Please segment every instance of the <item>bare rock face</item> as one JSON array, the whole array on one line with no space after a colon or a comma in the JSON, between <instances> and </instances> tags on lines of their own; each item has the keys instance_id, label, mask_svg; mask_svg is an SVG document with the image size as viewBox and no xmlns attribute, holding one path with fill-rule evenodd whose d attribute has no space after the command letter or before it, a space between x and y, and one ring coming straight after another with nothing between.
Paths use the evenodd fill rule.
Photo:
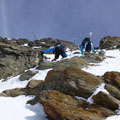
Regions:
<instances>
[{"instance_id":1,"label":"bare rock face","mask_svg":"<svg viewBox=\"0 0 120 120\"><path fill-rule=\"evenodd\" d=\"M44 91L41 93L39 99L40 97L40 103L41 101L44 106L45 112L47 113L49 120L103 120L110 115L113 115L114 113L104 108L98 107L94 108L94 107L89 108L89 106L87 109L83 109L80 105L77 99L74 98L68 95L66 95L57 91L52 90L50 91Z\"/></svg>"},{"instance_id":2,"label":"bare rock face","mask_svg":"<svg viewBox=\"0 0 120 120\"><path fill-rule=\"evenodd\" d=\"M60 91L67 94L75 96L79 96L87 98L95 91L97 85L101 84L103 81L103 80L91 74L81 70L81 69L75 66L76 67L70 66L69 67L65 68L67 67L63 67L59 69L57 69L57 68L50 71L49 71L47 75L44 83L44 88L42 89L47 90L55 90Z\"/></svg>"},{"instance_id":3,"label":"bare rock face","mask_svg":"<svg viewBox=\"0 0 120 120\"><path fill-rule=\"evenodd\" d=\"M103 38L102 38L100 42L100 45L99 45L101 49L111 49L120 48L120 37L113 37L107 36Z\"/></svg>"},{"instance_id":4,"label":"bare rock face","mask_svg":"<svg viewBox=\"0 0 120 120\"><path fill-rule=\"evenodd\" d=\"M120 101L109 94L103 92L99 92L97 95L93 96L93 99L96 104L100 105L112 110L117 110L119 107Z\"/></svg>"}]
</instances>

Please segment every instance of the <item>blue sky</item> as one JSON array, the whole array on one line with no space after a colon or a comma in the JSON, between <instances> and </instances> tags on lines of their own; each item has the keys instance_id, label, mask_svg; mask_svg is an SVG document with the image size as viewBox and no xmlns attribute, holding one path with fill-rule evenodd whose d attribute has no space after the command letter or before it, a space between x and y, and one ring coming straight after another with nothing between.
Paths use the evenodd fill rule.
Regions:
<instances>
[{"instance_id":1,"label":"blue sky","mask_svg":"<svg viewBox=\"0 0 120 120\"><path fill-rule=\"evenodd\" d=\"M37 39L39 39L49 37L56 39L60 39L64 40L73 41L77 44L81 44L81 42L84 38L89 36L89 32L91 31L93 32L92 41L97 47L101 38L108 35L113 36L120 36L120 0L67 0L0 0L0 36L6 37L21 38L27 38L31 40L34 40L33 31Z\"/></svg>"}]
</instances>

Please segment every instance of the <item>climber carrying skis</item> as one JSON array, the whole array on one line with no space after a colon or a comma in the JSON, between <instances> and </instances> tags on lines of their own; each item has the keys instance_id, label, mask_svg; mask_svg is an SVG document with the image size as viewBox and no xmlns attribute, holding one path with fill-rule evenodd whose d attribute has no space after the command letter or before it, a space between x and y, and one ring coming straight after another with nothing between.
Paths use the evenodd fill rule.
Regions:
<instances>
[{"instance_id":1,"label":"climber carrying skis","mask_svg":"<svg viewBox=\"0 0 120 120\"><path fill-rule=\"evenodd\" d=\"M60 43L58 43L52 48L47 49L42 52L41 53L42 57L43 55L44 54L50 52L54 53L55 55L54 59L51 61L56 61L59 57L61 54L62 58L68 57L67 56L67 55L64 49L64 46Z\"/></svg>"},{"instance_id":2,"label":"climber carrying skis","mask_svg":"<svg viewBox=\"0 0 120 120\"><path fill-rule=\"evenodd\" d=\"M91 39L92 33L91 31L90 33L90 37L89 38L87 37L83 40L81 45L80 46L81 54L90 53L91 51L95 53L95 51L93 45L93 44L90 39Z\"/></svg>"}]
</instances>

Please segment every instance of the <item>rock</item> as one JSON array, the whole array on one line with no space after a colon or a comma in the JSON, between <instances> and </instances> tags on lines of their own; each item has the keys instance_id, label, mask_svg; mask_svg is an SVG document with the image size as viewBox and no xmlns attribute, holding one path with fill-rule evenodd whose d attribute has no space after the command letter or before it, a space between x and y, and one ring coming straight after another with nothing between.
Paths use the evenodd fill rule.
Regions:
<instances>
[{"instance_id":1,"label":"rock","mask_svg":"<svg viewBox=\"0 0 120 120\"><path fill-rule=\"evenodd\" d=\"M40 93L43 89L44 82L41 80L35 80L37 81L33 80L30 82L29 82L25 89L26 91L26 95L32 95L36 96L40 94Z\"/></svg>"},{"instance_id":2,"label":"rock","mask_svg":"<svg viewBox=\"0 0 120 120\"><path fill-rule=\"evenodd\" d=\"M119 107L120 101L109 94L105 93L101 91L97 94L98 95L93 96L93 99L96 104L100 105L109 109L113 110L113 111L118 109Z\"/></svg>"},{"instance_id":3,"label":"rock","mask_svg":"<svg viewBox=\"0 0 120 120\"><path fill-rule=\"evenodd\" d=\"M77 100L74 98L68 95L66 95L57 91L51 90L53 91L44 91L41 93L39 98L40 100L39 102L43 104L45 112L46 112L49 119L52 120L103 120L110 115L113 115L114 113L110 111L105 109L106 108L92 108L84 109L80 106L78 104L78 100Z\"/></svg>"},{"instance_id":4,"label":"rock","mask_svg":"<svg viewBox=\"0 0 120 120\"><path fill-rule=\"evenodd\" d=\"M34 88L38 85L44 82L41 80L31 80L27 85L26 87L27 89Z\"/></svg>"},{"instance_id":5,"label":"rock","mask_svg":"<svg viewBox=\"0 0 120 120\"><path fill-rule=\"evenodd\" d=\"M120 44L120 37L113 37L107 36L103 38L100 40L100 45L99 45L101 49L112 49L119 48Z\"/></svg>"},{"instance_id":6,"label":"rock","mask_svg":"<svg viewBox=\"0 0 120 120\"><path fill-rule=\"evenodd\" d=\"M105 54L106 53L102 50L97 53L101 56L104 56Z\"/></svg>"},{"instance_id":7,"label":"rock","mask_svg":"<svg viewBox=\"0 0 120 120\"><path fill-rule=\"evenodd\" d=\"M6 38L5 41L3 40L5 39L1 40L3 39L1 37L0 41L3 41L5 42L1 42L0 43L0 56L1 54L0 63L0 79L7 79L7 77L14 76L15 76L22 73L23 72L27 69L32 68L39 64L42 60L42 56L40 55L40 51L38 51L29 47L26 47L18 46L18 44L13 45L15 44L14 43L11 39L11 42L9 42ZM8 43L6 42L8 41Z\"/></svg>"},{"instance_id":8,"label":"rock","mask_svg":"<svg viewBox=\"0 0 120 120\"><path fill-rule=\"evenodd\" d=\"M106 83L105 88L105 89L113 96L118 99L120 99L120 90L117 88L111 85L107 84Z\"/></svg>"},{"instance_id":9,"label":"rock","mask_svg":"<svg viewBox=\"0 0 120 120\"><path fill-rule=\"evenodd\" d=\"M113 71L111 72L106 72L103 76L106 82L113 85L118 86L120 89L120 72L117 72Z\"/></svg>"},{"instance_id":10,"label":"rock","mask_svg":"<svg viewBox=\"0 0 120 120\"><path fill-rule=\"evenodd\" d=\"M49 48L53 46L55 46L55 44L59 42L63 44L66 50L68 48L74 50L78 49L78 48L75 44L68 41L59 40L57 39L48 38L44 38L42 39L33 41L32 43L32 41L27 44L31 47L37 46L41 46L41 49L42 51Z\"/></svg>"},{"instance_id":11,"label":"rock","mask_svg":"<svg viewBox=\"0 0 120 120\"><path fill-rule=\"evenodd\" d=\"M96 88L96 86L102 83L103 81L103 80L91 74L86 72L75 66L68 66L70 67L65 68L67 67L61 67L60 69L54 68L53 70L49 71L45 79L44 86L43 90L55 90L74 96L80 96L86 98L88 98L93 93Z\"/></svg>"},{"instance_id":12,"label":"rock","mask_svg":"<svg viewBox=\"0 0 120 120\"><path fill-rule=\"evenodd\" d=\"M100 62L105 58L97 54L92 53L88 53L90 54L87 54L81 57L84 59L89 63L98 63Z\"/></svg>"},{"instance_id":13,"label":"rock","mask_svg":"<svg viewBox=\"0 0 120 120\"><path fill-rule=\"evenodd\" d=\"M41 62L37 68L37 69L42 70L53 68L56 64L55 62Z\"/></svg>"},{"instance_id":14,"label":"rock","mask_svg":"<svg viewBox=\"0 0 120 120\"><path fill-rule=\"evenodd\" d=\"M22 75L18 78L22 81L28 80L36 74L39 72L35 71L28 70L28 71L22 74Z\"/></svg>"},{"instance_id":15,"label":"rock","mask_svg":"<svg viewBox=\"0 0 120 120\"><path fill-rule=\"evenodd\" d=\"M48 62L44 63L46 62L41 62L39 66L36 68L42 70L53 68L57 69L61 69L71 66L75 66L81 68L86 67L88 65L86 61L83 59L79 57L75 58L67 59L64 59L60 61L55 62L51 62L47 63Z\"/></svg>"},{"instance_id":16,"label":"rock","mask_svg":"<svg viewBox=\"0 0 120 120\"><path fill-rule=\"evenodd\" d=\"M27 92L23 90L25 89L20 88L16 88L14 89L2 91L4 92L2 93L6 95L4 96L11 97L15 97L21 95L25 95L26 93Z\"/></svg>"}]
</instances>

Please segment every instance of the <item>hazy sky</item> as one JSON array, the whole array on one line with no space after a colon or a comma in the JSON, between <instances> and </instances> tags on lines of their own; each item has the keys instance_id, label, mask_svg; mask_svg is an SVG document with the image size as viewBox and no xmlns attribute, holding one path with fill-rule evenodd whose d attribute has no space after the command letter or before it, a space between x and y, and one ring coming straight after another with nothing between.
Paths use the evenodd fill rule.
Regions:
<instances>
[{"instance_id":1,"label":"hazy sky","mask_svg":"<svg viewBox=\"0 0 120 120\"><path fill-rule=\"evenodd\" d=\"M108 35L113 36L120 36L120 0L0 0L0 36L4 37L23 38L27 38L34 41L33 31L37 39L39 39L49 37L56 39L59 39L71 41L75 41L76 44L81 44L81 42L84 38L89 36L89 32L92 31L93 33L92 40L95 45L99 45L98 44L101 38Z\"/></svg>"}]
</instances>

